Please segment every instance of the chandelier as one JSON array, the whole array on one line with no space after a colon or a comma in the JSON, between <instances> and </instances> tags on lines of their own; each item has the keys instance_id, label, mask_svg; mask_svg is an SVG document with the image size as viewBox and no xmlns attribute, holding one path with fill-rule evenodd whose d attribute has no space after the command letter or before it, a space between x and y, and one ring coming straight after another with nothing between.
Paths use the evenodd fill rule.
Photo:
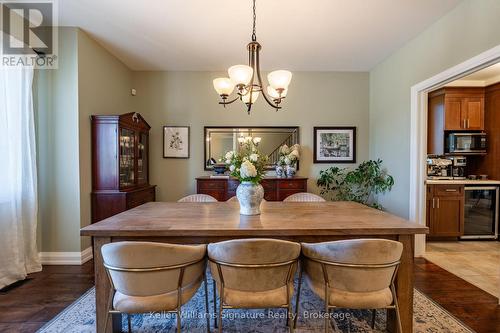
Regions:
<instances>
[{"instance_id":1,"label":"chandelier","mask_svg":"<svg viewBox=\"0 0 500 333\"><path fill-rule=\"evenodd\" d=\"M260 66L259 53L261 49L261 45L257 42L256 33L256 0L253 0L253 27L251 41L247 46L249 54L248 65L237 65L233 66L228 69L229 78L218 78L213 80L213 84L215 89L221 98L220 104L225 106L239 100L246 104L248 114L250 114L252 106L261 93L267 103L277 111L281 108L280 104L287 95L288 86L292 77L292 72L285 70L277 70L269 73L267 77L269 84L265 91L262 81L260 70ZM236 87L237 96L231 99L229 97Z\"/></svg>"}]
</instances>

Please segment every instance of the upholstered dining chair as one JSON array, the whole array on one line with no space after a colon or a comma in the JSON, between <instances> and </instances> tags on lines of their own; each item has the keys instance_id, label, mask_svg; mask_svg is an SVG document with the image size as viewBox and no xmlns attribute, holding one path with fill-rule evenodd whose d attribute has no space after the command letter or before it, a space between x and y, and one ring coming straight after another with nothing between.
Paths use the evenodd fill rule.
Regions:
<instances>
[{"instance_id":1,"label":"upholstered dining chair","mask_svg":"<svg viewBox=\"0 0 500 333\"><path fill-rule=\"evenodd\" d=\"M287 197L282 201L286 202L323 202L327 201L323 198L315 194L306 192L299 192L301 193L296 193L291 195Z\"/></svg>"},{"instance_id":2,"label":"upholstered dining chair","mask_svg":"<svg viewBox=\"0 0 500 333\"><path fill-rule=\"evenodd\" d=\"M400 242L380 239L355 239L311 244L302 242L302 264L299 273L299 282L297 298L296 316L298 315L298 309L302 277L304 273L305 280L311 288L325 303L325 313L329 313L330 309L340 308L357 309L378 309L382 308L395 310L399 332L402 333L401 323L397 298L394 282L400 262L403 246ZM325 316L325 332L329 332L329 316ZM373 310L372 327L374 327L376 312ZM296 325L296 317L293 325Z\"/></svg>"},{"instance_id":3,"label":"upholstered dining chair","mask_svg":"<svg viewBox=\"0 0 500 333\"><path fill-rule=\"evenodd\" d=\"M125 241L105 244L101 249L105 268L109 278L112 288L108 302L108 315L115 313L127 314L129 333L131 329L130 315L139 313L162 312L177 313L177 332L181 332L181 306L191 299L195 295L203 280L205 291L205 305L207 313L207 332L210 332L208 313L208 297L205 273L206 265L206 245L182 245L147 242L135 242Z\"/></svg>"},{"instance_id":4,"label":"upholstered dining chair","mask_svg":"<svg viewBox=\"0 0 500 333\"><path fill-rule=\"evenodd\" d=\"M248 308L285 308L287 312L287 324L293 333L293 323L291 319L292 308L293 280L297 266L300 253L300 244L287 241L271 239L238 239L209 244L208 251L209 263L213 278L216 282L219 296L218 329L222 333L222 313L225 309ZM217 314L216 305L214 301L214 313Z\"/></svg>"},{"instance_id":5,"label":"upholstered dining chair","mask_svg":"<svg viewBox=\"0 0 500 333\"><path fill-rule=\"evenodd\" d=\"M215 202L219 201L215 198L209 195L203 194L192 194L194 195L189 195L182 198L177 201L179 202Z\"/></svg>"}]
</instances>

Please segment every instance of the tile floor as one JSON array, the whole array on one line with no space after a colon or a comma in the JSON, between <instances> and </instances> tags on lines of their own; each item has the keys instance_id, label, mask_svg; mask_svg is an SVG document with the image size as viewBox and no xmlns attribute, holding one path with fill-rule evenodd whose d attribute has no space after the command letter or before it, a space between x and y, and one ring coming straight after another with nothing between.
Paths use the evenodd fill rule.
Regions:
<instances>
[{"instance_id":1,"label":"tile floor","mask_svg":"<svg viewBox=\"0 0 500 333\"><path fill-rule=\"evenodd\" d=\"M489 293L500 298L500 242L496 241L461 241L457 242L427 242L426 251L424 258L443 268L453 274Z\"/></svg>"}]
</instances>

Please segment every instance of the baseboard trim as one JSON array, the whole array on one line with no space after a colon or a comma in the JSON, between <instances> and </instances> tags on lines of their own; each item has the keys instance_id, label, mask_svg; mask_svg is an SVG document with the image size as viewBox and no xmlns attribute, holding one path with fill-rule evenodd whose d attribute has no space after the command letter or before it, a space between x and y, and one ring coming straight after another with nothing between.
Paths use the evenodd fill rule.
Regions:
<instances>
[{"instance_id":1,"label":"baseboard trim","mask_svg":"<svg viewBox=\"0 0 500 333\"><path fill-rule=\"evenodd\" d=\"M42 265L81 265L92 259L93 255L91 246L80 252L41 252L40 257Z\"/></svg>"}]
</instances>

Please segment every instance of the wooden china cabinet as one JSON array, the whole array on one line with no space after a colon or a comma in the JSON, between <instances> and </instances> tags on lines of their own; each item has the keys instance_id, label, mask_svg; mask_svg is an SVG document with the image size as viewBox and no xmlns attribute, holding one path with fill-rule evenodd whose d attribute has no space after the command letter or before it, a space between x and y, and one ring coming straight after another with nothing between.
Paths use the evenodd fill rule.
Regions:
<instances>
[{"instance_id":1,"label":"wooden china cabinet","mask_svg":"<svg viewBox=\"0 0 500 333\"><path fill-rule=\"evenodd\" d=\"M91 116L92 126L92 192L91 196L92 212L92 224L106 218L150 201L155 201L155 185L149 185L149 125L139 113L127 113L120 115L97 115Z\"/></svg>"}]
</instances>

